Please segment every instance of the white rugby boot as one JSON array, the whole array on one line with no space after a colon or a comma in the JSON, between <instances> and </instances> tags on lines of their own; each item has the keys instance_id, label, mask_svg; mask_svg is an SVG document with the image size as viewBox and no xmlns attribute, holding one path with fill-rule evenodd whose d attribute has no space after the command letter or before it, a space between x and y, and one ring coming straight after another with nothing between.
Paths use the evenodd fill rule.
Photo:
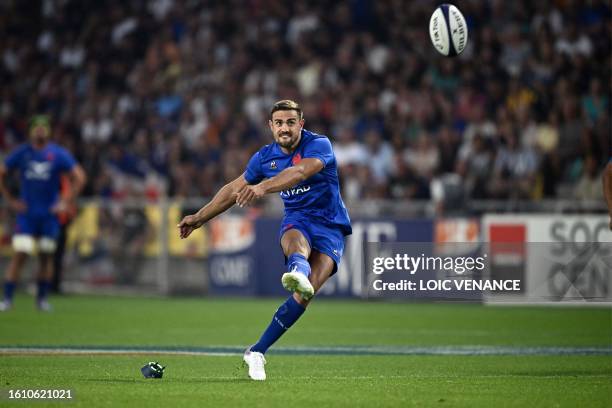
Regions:
<instances>
[{"instance_id":1,"label":"white rugby boot","mask_svg":"<svg viewBox=\"0 0 612 408\"><path fill-rule=\"evenodd\" d=\"M297 268L295 268L291 271L283 274L281 280L283 287L287 290L291 292L296 292L301 295L302 299L309 300L314 296L314 289L310 281L304 274L297 272Z\"/></svg>"},{"instance_id":2,"label":"white rugby boot","mask_svg":"<svg viewBox=\"0 0 612 408\"><path fill-rule=\"evenodd\" d=\"M7 300L2 300L4 301L0 302L0 312L6 312L12 309L12 302L11 302Z\"/></svg>"},{"instance_id":3,"label":"white rugby boot","mask_svg":"<svg viewBox=\"0 0 612 408\"><path fill-rule=\"evenodd\" d=\"M245 352L243 357L243 361L248 365L248 374L251 379L258 381L262 381L266 380L266 375L264 365L267 363L263 354L259 352L252 352L249 347Z\"/></svg>"},{"instance_id":4,"label":"white rugby boot","mask_svg":"<svg viewBox=\"0 0 612 408\"><path fill-rule=\"evenodd\" d=\"M43 299L41 300L37 300L36 305L38 310L42 312L51 312L53 309L51 305L47 300Z\"/></svg>"}]
</instances>

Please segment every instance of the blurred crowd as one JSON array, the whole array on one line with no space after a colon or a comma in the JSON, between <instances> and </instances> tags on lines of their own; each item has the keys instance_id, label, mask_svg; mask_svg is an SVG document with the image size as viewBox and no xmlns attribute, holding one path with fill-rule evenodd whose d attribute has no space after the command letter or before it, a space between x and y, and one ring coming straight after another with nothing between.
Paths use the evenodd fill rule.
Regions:
<instances>
[{"instance_id":1,"label":"blurred crowd","mask_svg":"<svg viewBox=\"0 0 612 408\"><path fill-rule=\"evenodd\" d=\"M422 199L450 202L466 199L541 199L546 198L601 199L601 172L610 155L610 118L612 26L608 1L488 0L456 1L469 23L469 47L458 58L446 58L436 53L429 39L428 20L438 2L397 0L381 1L370 0L289 2L268 0L182 1L177 0L93 1L68 0L10 1L0 1L0 155L27 139L27 119L36 112L52 115L54 138L75 154L89 176L84 195L117 198L129 196L172 197L211 196L221 185L241 174L251 154L272 139L267 124L270 106L278 99L294 99L303 105L307 129L328 135L334 144L346 201L371 198Z\"/></svg>"}]
</instances>

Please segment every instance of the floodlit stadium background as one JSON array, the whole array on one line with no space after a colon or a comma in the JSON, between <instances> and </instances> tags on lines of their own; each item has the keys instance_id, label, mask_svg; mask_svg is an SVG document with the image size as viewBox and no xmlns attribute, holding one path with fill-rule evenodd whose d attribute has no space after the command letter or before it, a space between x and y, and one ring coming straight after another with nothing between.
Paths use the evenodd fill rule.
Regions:
<instances>
[{"instance_id":1,"label":"floodlit stadium background","mask_svg":"<svg viewBox=\"0 0 612 408\"><path fill-rule=\"evenodd\" d=\"M184 242L179 241L174 226L182 216L200 207L218 188L241 173L251 153L272 140L266 125L269 106L280 98L294 98L304 106L307 128L330 136L338 161L344 197L356 226L342 270L327 292L360 297L359 249L365 241L380 240L477 242L487 236L481 222L486 214L537 214L542 232L558 220L567 239L595 240L596 226L607 223L600 176L610 153L611 32L610 7L606 1L458 1L470 28L468 47L459 58L444 58L435 52L428 37L427 23L435 2L319 1L289 5L272 1L188 1L90 2L45 0L38 2L3 2L0 6L0 150L2 156L26 138L27 119L41 111L52 115L54 139L70 149L86 169L88 180L79 214L68 229L63 282L65 291L182 294L279 294L278 271L260 270L261 259L272 260L271 267L283 268L276 230L282 212L280 199L273 195L249 211L234 211ZM4 266L10 253L11 214L2 206L0 249ZM586 228L578 223L559 214L579 214L588 221ZM553 235L541 233L536 240L551 241ZM529 229L529 217L517 219Z\"/></svg>"}]
</instances>

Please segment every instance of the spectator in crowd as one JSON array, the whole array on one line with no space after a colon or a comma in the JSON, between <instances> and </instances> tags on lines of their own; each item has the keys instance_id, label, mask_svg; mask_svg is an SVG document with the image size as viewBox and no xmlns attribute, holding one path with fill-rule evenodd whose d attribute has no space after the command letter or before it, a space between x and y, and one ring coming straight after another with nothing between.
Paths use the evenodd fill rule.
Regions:
<instances>
[{"instance_id":1,"label":"spectator in crowd","mask_svg":"<svg viewBox=\"0 0 612 408\"><path fill-rule=\"evenodd\" d=\"M601 182L602 178L595 157L591 155L587 155L584 159L582 174L575 187L574 192L574 198L581 200L600 200L604 199L602 186Z\"/></svg>"},{"instance_id":2,"label":"spectator in crowd","mask_svg":"<svg viewBox=\"0 0 612 408\"><path fill-rule=\"evenodd\" d=\"M534 193L536 179L535 175L539 165L538 158L533 149L528 146L520 146L515 133L510 124L506 124L502 130L503 136L505 143L499 150L494 163L491 190L494 196L502 198L530 198Z\"/></svg>"}]
</instances>

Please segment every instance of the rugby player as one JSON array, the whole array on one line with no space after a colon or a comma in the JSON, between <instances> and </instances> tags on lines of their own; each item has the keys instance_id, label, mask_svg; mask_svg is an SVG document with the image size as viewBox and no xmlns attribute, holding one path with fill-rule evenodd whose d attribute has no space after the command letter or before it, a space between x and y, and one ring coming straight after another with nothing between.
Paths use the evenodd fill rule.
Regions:
<instances>
[{"instance_id":1,"label":"rugby player","mask_svg":"<svg viewBox=\"0 0 612 408\"><path fill-rule=\"evenodd\" d=\"M67 209L84 186L86 174L67 150L49 141L51 132L49 119L42 114L31 119L29 131L30 142L21 145L11 152L0 166L0 190L6 203L17 213L15 230L12 240L14 254L5 275L4 290L4 299L0 306L0 311L8 311L13 305L13 295L20 271L28 255L38 252L39 262L36 303L40 311L50 311L47 295L53 271L53 255L56 248L56 243L60 230L58 215ZM12 170L18 170L20 178L20 199L12 196L5 182L5 175ZM72 182L72 194L60 198L60 178L61 174L66 174Z\"/></svg>"},{"instance_id":2,"label":"rugby player","mask_svg":"<svg viewBox=\"0 0 612 408\"><path fill-rule=\"evenodd\" d=\"M248 374L252 380L266 380L264 353L301 317L313 297L322 286L337 270L344 248L344 237L351 234L352 230L348 213L340 195L336 160L328 137L305 130L302 110L296 102L289 100L281 100L273 105L270 113L269 126L275 142L265 146L252 156L243 174L220 189L211 201L194 214L184 217L178 225L181 239L188 237L192 231L233 206L245 207L269 193L278 193L284 202L285 214L280 230L279 239L286 261L286 270L281 279L283 287L293 293L277 310L271 322L257 342L246 350L243 359L248 366Z\"/></svg>"}]
</instances>

